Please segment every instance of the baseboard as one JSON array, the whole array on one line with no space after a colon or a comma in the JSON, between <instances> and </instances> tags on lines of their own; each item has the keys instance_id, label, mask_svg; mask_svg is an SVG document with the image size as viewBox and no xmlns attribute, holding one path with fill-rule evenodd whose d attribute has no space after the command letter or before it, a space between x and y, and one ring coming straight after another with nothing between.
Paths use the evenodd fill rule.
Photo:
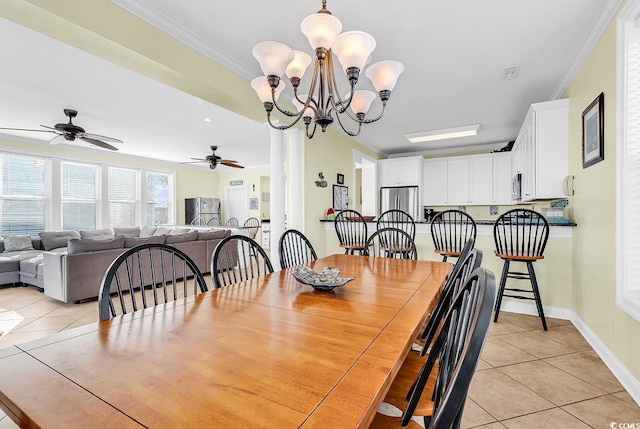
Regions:
<instances>
[{"instance_id":1,"label":"baseboard","mask_svg":"<svg viewBox=\"0 0 640 429\"><path fill-rule=\"evenodd\" d=\"M600 358L637 404L640 405L640 382L599 338L591 329L573 310L562 308L544 306L545 316L565 320L570 320ZM503 301L500 312L504 311L521 314L533 315L538 316L535 305L517 302L510 302Z\"/></svg>"}]
</instances>

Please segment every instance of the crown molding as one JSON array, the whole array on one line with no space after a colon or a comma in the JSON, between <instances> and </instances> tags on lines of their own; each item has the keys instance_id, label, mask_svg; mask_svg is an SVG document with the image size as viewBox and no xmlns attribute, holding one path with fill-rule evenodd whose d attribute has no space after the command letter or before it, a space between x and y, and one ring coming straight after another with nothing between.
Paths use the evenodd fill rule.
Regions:
<instances>
[{"instance_id":1,"label":"crown molding","mask_svg":"<svg viewBox=\"0 0 640 429\"><path fill-rule=\"evenodd\" d=\"M606 28L613 18L619 7L623 2L623 0L607 0L603 6L600 14L597 20L594 24L591 32L587 34L581 46L568 69L552 93L550 99L553 100L560 98L566 90L590 53L602 35Z\"/></svg>"},{"instance_id":2,"label":"crown molding","mask_svg":"<svg viewBox=\"0 0 640 429\"><path fill-rule=\"evenodd\" d=\"M111 0L111 2L173 37L183 43L243 77L250 80L255 76L255 72L243 65L228 54L179 24L169 17L158 12L143 0Z\"/></svg>"}]
</instances>

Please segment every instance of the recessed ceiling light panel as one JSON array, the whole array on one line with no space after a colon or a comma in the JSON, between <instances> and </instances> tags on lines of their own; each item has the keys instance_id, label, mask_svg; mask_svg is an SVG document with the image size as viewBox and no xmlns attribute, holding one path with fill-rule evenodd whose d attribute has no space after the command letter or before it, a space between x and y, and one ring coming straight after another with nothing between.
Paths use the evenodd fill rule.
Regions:
<instances>
[{"instance_id":1,"label":"recessed ceiling light panel","mask_svg":"<svg viewBox=\"0 0 640 429\"><path fill-rule=\"evenodd\" d=\"M472 124L468 125L448 128L437 129L426 131L405 134L405 136L410 142L415 143L464 137L477 135L480 124Z\"/></svg>"}]
</instances>

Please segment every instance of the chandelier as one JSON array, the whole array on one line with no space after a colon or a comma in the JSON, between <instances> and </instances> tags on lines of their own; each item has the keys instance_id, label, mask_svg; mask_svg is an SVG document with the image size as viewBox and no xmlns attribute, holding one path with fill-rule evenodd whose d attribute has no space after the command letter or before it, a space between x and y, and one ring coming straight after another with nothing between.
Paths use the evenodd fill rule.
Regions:
<instances>
[{"instance_id":1,"label":"chandelier","mask_svg":"<svg viewBox=\"0 0 640 429\"><path fill-rule=\"evenodd\" d=\"M306 126L306 136L312 139L319 124L323 132L336 118L342 130L350 136L357 136L360 132L362 125L375 122L382 118L387 102L399 76L404 70L403 64L394 60L381 61L371 65L365 70L365 75L372 83L382 103L382 109L377 117L370 119L365 117L376 96L373 91L356 89L360 73L376 46L375 39L367 33L359 31L352 31L341 33L342 23L326 9L326 0L322 0L322 9L302 21L301 28L315 52L313 76L307 94L299 94L298 89L301 80L307 68L311 63L311 57L306 53L294 50L282 43L271 41L261 42L254 46L252 53L259 63L264 75L252 80L251 85L264 105L270 126L283 131L293 126L302 118ZM298 109L295 113L282 108L276 103L285 86L281 79L286 72L294 92L293 105ZM350 86L350 92L341 99L336 83L333 55L337 57ZM290 124L278 125L271 122L271 113L275 107L279 112L293 119ZM350 132L344 125L342 120L346 117L355 122L357 129ZM312 120L314 124L310 131Z\"/></svg>"}]
</instances>

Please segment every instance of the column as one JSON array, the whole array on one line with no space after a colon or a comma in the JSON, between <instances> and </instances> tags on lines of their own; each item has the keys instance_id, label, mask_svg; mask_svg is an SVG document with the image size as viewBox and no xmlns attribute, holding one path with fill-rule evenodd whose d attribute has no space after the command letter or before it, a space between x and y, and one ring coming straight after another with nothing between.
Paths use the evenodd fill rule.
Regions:
<instances>
[{"instance_id":1,"label":"column","mask_svg":"<svg viewBox=\"0 0 640 429\"><path fill-rule=\"evenodd\" d=\"M271 127L270 132L270 229L270 258L275 271L280 269L280 263L278 253L278 243L280 236L285 232L285 192L284 169L285 156L284 147L284 132Z\"/></svg>"},{"instance_id":2,"label":"column","mask_svg":"<svg viewBox=\"0 0 640 429\"><path fill-rule=\"evenodd\" d=\"M286 140L288 144L288 173L287 177L288 193L288 200L287 202L288 210L286 214L286 224L288 229L296 229L302 231L303 225L303 212L302 189L303 182L302 171L303 169L302 148L304 141L304 131L296 128L287 130L285 133Z\"/></svg>"}]
</instances>

